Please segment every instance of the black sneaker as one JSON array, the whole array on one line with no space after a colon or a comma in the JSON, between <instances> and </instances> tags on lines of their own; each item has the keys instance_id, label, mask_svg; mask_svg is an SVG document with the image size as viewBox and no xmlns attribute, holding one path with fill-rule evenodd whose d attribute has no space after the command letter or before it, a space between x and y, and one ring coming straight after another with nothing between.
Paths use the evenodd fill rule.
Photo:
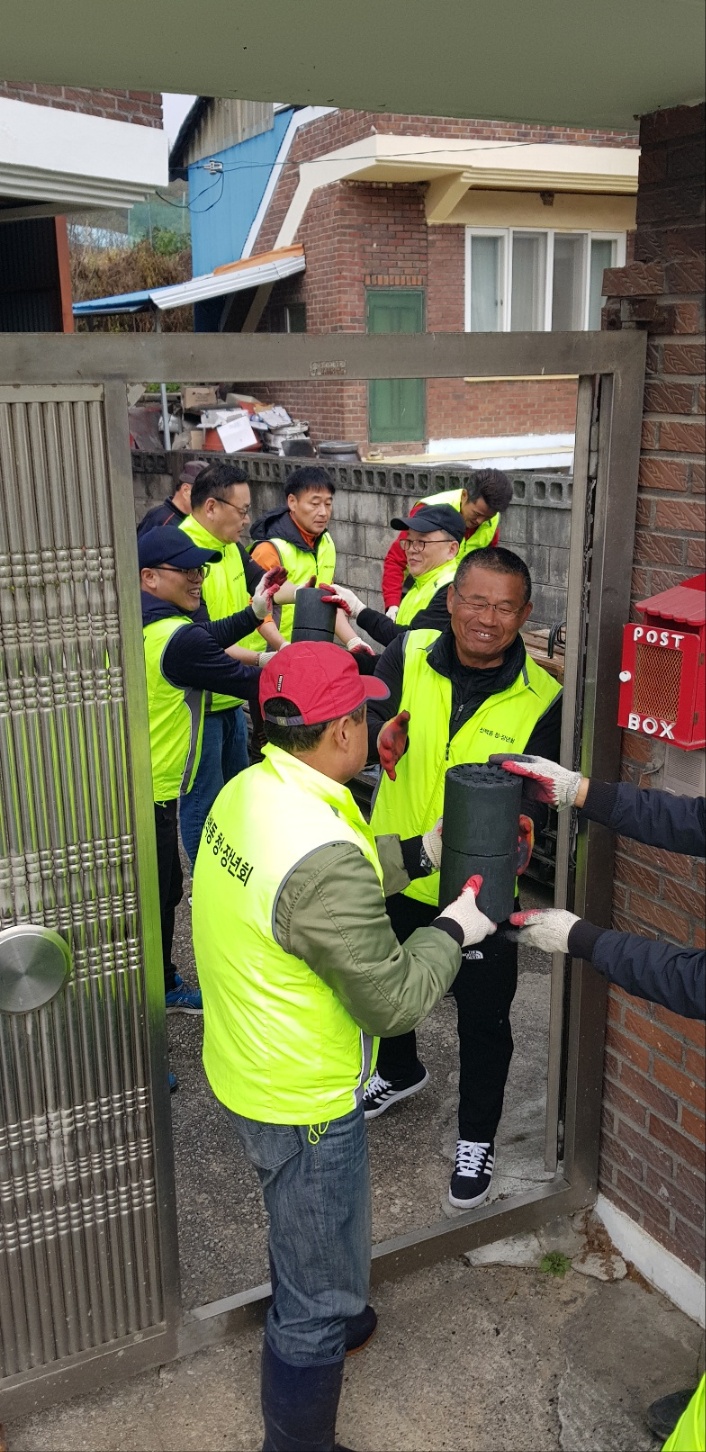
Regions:
<instances>
[{"instance_id":1,"label":"black sneaker","mask_svg":"<svg viewBox=\"0 0 706 1452\"><path fill-rule=\"evenodd\" d=\"M373 1307L368 1304L360 1314L347 1318L345 1324L345 1355L349 1356L360 1351L367 1345L374 1335L377 1327L377 1316Z\"/></svg>"},{"instance_id":2,"label":"black sneaker","mask_svg":"<svg viewBox=\"0 0 706 1452\"><path fill-rule=\"evenodd\" d=\"M694 1393L694 1387L669 1394L651 1403L647 1409L645 1420L650 1430L663 1442L671 1435Z\"/></svg>"},{"instance_id":3,"label":"black sneaker","mask_svg":"<svg viewBox=\"0 0 706 1452\"><path fill-rule=\"evenodd\" d=\"M450 1181L449 1194L449 1202L457 1208L466 1209L472 1208L480 1204L486 1199L490 1189L494 1164L494 1142L476 1142L459 1139L457 1143L455 1169Z\"/></svg>"},{"instance_id":4,"label":"black sneaker","mask_svg":"<svg viewBox=\"0 0 706 1452\"><path fill-rule=\"evenodd\" d=\"M411 1080L400 1080L390 1081L385 1079L376 1071L373 1075L364 1094L363 1102L365 1119L370 1120L382 1114L395 1103L412 1096L424 1089L429 1081L429 1074L421 1063L417 1076Z\"/></svg>"}]
</instances>

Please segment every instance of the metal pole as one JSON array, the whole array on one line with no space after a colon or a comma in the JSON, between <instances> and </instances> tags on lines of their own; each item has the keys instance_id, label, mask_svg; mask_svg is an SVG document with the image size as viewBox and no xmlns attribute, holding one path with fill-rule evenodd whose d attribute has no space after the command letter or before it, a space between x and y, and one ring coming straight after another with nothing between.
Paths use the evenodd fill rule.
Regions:
<instances>
[{"instance_id":1,"label":"metal pole","mask_svg":"<svg viewBox=\"0 0 706 1452\"><path fill-rule=\"evenodd\" d=\"M171 439L169 421L169 415L166 383L163 380L160 384L160 391L162 418L164 450L169 451L171 448ZM155 309L155 331L159 333L162 331L160 314L158 309Z\"/></svg>"}]
</instances>

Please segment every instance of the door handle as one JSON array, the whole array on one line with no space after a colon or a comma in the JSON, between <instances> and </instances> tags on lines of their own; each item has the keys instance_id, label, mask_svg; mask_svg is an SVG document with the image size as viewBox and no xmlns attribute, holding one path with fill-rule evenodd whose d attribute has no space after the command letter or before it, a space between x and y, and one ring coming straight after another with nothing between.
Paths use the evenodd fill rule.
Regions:
<instances>
[{"instance_id":1,"label":"door handle","mask_svg":"<svg viewBox=\"0 0 706 1452\"><path fill-rule=\"evenodd\" d=\"M0 932L0 1011L11 1013L26 1013L42 1007L53 999L64 987L72 966L71 954L65 939L52 930L37 924L20 924Z\"/></svg>"}]
</instances>

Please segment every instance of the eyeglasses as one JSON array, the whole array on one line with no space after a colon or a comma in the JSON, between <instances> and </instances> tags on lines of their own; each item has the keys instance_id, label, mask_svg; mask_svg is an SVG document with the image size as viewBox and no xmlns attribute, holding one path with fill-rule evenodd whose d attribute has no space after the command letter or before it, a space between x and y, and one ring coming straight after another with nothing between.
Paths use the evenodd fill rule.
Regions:
<instances>
[{"instance_id":1,"label":"eyeglasses","mask_svg":"<svg viewBox=\"0 0 706 1452\"><path fill-rule=\"evenodd\" d=\"M184 576L189 582L194 583L202 581L209 573L211 567L209 563L199 567L184 569L166 564L155 568L161 571L165 571L179 574Z\"/></svg>"},{"instance_id":2,"label":"eyeglasses","mask_svg":"<svg viewBox=\"0 0 706 1452\"><path fill-rule=\"evenodd\" d=\"M235 504L228 500L223 498L218 498L216 502L223 504L230 508L234 509L239 516L243 520L249 516L251 507L250 504L244 508Z\"/></svg>"},{"instance_id":3,"label":"eyeglasses","mask_svg":"<svg viewBox=\"0 0 706 1452\"><path fill-rule=\"evenodd\" d=\"M502 618L511 618L517 616L524 607L512 607L505 603L495 604L484 598L478 597L466 597L454 586L455 593L470 614L478 615L491 610Z\"/></svg>"},{"instance_id":4,"label":"eyeglasses","mask_svg":"<svg viewBox=\"0 0 706 1452\"><path fill-rule=\"evenodd\" d=\"M442 536L437 538L413 539L407 538L400 540L401 546L406 553L412 550L425 551L428 545L432 545L450 542L452 536Z\"/></svg>"}]
</instances>

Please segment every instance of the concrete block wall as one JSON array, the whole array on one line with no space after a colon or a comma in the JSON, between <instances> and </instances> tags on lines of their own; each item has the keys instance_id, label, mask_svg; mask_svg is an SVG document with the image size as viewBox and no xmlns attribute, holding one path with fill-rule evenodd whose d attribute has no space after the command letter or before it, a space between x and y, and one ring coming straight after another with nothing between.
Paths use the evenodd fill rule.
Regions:
<instances>
[{"instance_id":1,"label":"concrete block wall","mask_svg":"<svg viewBox=\"0 0 706 1452\"><path fill-rule=\"evenodd\" d=\"M359 465L334 467L329 470L336 486L332 526L338 554L337 579L351 587L372 607L383 608L380 588L382 561L394 537L388 521L407 514L415 501L427 494L462 485L464 474L456 471ZM527 561L533 580L534 622L549 627L565 619L571 515L572 482L570 476L542 471L513 471L514 501L501 521L501 541ZM168 495L173 485L169 468L179 469L185 456L179 453L170 460L163 454L137 454L133 456L136 517L140 519L147 509ZM247 468L250 478L253 519L284 502L282 481L297 462L247 454L236 460Z\"/></svg>"}]
</instances>

